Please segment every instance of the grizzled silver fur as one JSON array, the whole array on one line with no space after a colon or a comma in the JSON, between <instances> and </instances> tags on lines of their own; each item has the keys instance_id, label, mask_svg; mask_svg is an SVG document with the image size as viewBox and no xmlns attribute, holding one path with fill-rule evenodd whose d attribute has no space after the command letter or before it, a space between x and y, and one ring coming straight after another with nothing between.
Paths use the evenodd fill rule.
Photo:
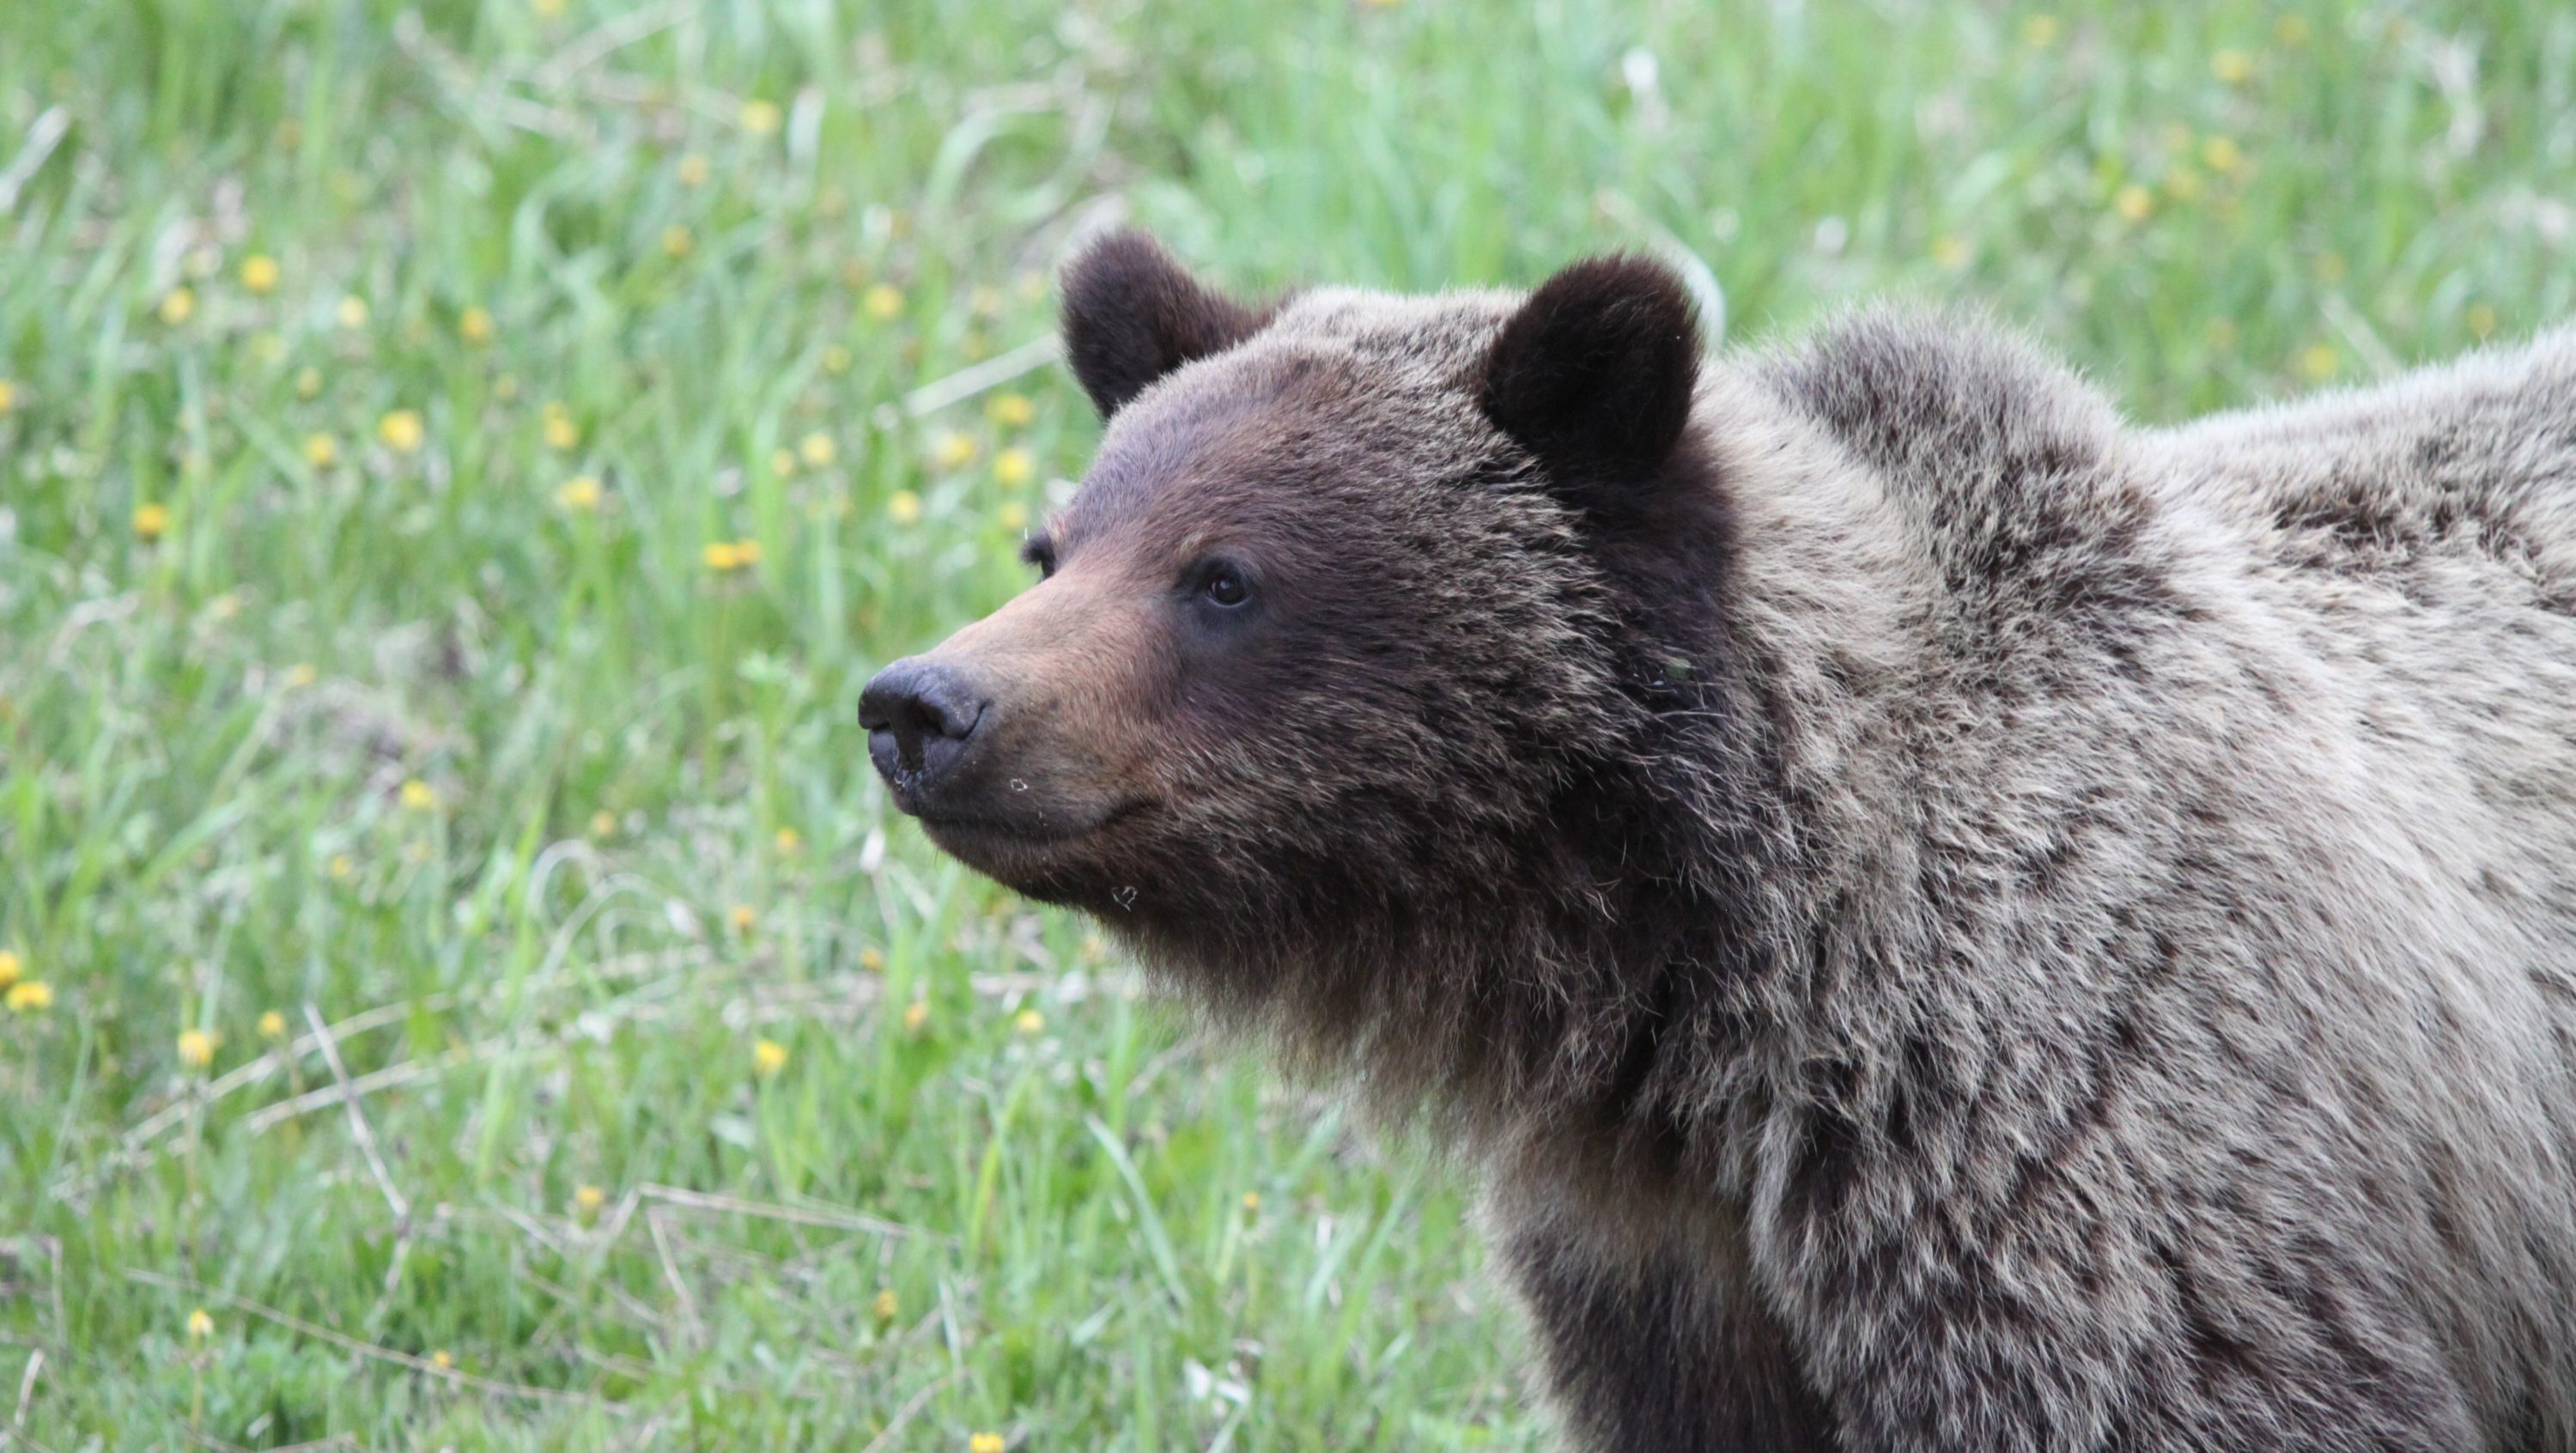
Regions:
<instances>
[{"instance_id":1,"label":"grizzled silver fur","mask_svg":"<svg viewBox=\"0 0 2576 1453\"><path fill-rule=\"evenodd\" d=\"M1427 1108L1485 1170L1489 1230L1526 1299L1569 1436L1587 1449L2576 1450L2576 334L2362 389L2162 430L2132 428L2068 370L1977 323L1873 310L1788 349L1706 361L1654 509L1612 529L1478 408L1514 294L1405 299L1326 289L1216 331L1138 393L1095 388L1115 413L1090 485L1055 528L1072 543L1134 530L1296 536L1287 564L1366 604L1331 623L1341 679L1266 699L1228 734L1176 736L1158 808L1105 866L990 867L1005 880L1097 912L1180 990L1400 1113ZM1296 487L1243 483L1295 458Z\"/></svg>"},{"instance_id":2,"label":"grizzled silver fur","mask_svg":"<svg viewBox=\"0 0 2576 1453\"><path fill-rule=\"evenodd\" d=\"M1496 1201L1503 1235L1549 1248L1551 1282L1669 1303L1684 1346L1726 1347L1728 1320L1773 1321L1849 1449L2560 1449L2576 1446L2576 467L2576 338L2567 334L2384 385L2159 431L2127 428L2091 389L2020 345L1944 320L1861 314L1785 356L1732 359L1705 381L1695 419L1737 523L1727 603L1750 698L1773 727L1797 846L1778 893L1773 1030L1738 1064L1709 1066L1702 1109L1729 1122L1724 1172L1599 1234L1600 1209L1552 1184L1536 1142ZM1646 1289L1700 1266L1692 1296Z\"/></svg>"}]
</instances>

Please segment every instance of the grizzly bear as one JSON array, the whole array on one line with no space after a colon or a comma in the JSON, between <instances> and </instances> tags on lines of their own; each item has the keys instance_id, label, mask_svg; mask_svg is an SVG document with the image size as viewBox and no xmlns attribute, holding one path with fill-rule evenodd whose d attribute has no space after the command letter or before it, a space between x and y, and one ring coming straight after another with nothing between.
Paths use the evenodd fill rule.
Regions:
<instances>
[{"instance_id":1,"label":"grizzly bear","mask_svg":"<svg viewBox=\"0 0 2576 1453\"><path fill-rule=\"evenodd\" d=\"M892 797L949 853L1016 890L1094 915L1185 1000L1457 1146L1485 1182L1488 1230L1534 1326L1543 1378L1571 1444L1597 1450L2519 1450L2576 1448L2576 334L2305 402L2150 430L2022 342L1957 318L1862 310L1779 350L1704 358L1687 292L1663 266L1620 256L1574 264L1529 294L1310 291L1254 308L1201 285L1148 239L1121 233L1084 250L1062 279L1066 356L1108 424L1082 488L1026 547L1042 580L988 618L874 679L859 712Z\"/></svg>"}]
</instances>

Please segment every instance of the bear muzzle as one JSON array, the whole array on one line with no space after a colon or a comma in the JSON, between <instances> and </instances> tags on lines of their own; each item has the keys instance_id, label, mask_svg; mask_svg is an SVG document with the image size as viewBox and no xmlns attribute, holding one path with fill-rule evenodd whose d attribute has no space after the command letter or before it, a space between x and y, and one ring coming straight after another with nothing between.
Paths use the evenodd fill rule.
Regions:
<instances>
[{"instance_id":1,"label":"bear muzzle","mask_svg":"<svg viewBox=\"0 0 2576 1453\"><path fill-rule=\"evenodd\" d=\"M1115 889L1137 881L1139 858L1165 846L1156 810L1168 795L1156 761L1166 741L1150 710L1165 695L1153 673L1153 613L1161 592L1127 579L1067 570L1032 588L931 650L888 665L863 688L858 714L872 760L898 810L917 819L934 844L966 865L1020 891L1052 901L1114 901Z\"/></svg>"}]
</instances>

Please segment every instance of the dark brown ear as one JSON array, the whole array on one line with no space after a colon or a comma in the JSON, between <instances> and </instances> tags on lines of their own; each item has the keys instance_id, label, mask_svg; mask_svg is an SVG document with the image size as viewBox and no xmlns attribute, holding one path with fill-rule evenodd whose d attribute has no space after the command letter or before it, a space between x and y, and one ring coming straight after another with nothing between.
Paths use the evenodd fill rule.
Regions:
<instances>
[{"instance_id":1,"label":"dark brown ear","mask_svg":"<svg viewBox=\"0 0 2576 1453\"><path fill-rule=\"evenodd\" d=\"M1156 242L1141 232L1121 229L1092 242L1063 269L1061 316L1066 356L1076 376L1105 420L1158 378L1189 361L1223 351L1256 332L1268 317L1200 284Z\"/></svg>"},{"instance_id":2,"label":"dark brown ear","mask_svg":"<svg viewBox=\"0 0 2576 1453\"><path fill-rule=\"evenodd\" d=\"M1592 509L1616 502L1619 487L1642 483L1669 459L1689 418L1701 346L1692 304L1681 280L1660 264L1635 256L1612 256L1573 263L1543 284L1502 328L1487 357L1483 408L1492 421L1535 456L1568 502Z\"/></svg>"}]
</instances>

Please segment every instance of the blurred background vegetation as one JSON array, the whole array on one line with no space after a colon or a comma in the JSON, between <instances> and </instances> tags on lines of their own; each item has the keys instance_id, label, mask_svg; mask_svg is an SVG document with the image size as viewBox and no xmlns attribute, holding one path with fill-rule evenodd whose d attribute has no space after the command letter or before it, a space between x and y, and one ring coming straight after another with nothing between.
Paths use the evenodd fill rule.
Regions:
<instances>
[{"instance_id":1,"label":"blurred background vegetation","mask_svg":"<svg viewBox=\"0 0 2576 1453\"><path fill-rule=\"evenodd\" d=\"M851 718L858 683L1019 587L1018 536L1079 473L1096 425L1050 358L1050 268L1081 229L1125 216L1233 286L1527 284L1584 249L1642 246L1692 267L1731 346L1887 291L1980 306L2035 332L2149 421L2377 375L2559 319L2576 287L2576 13L2556 4L2207 3L2066 10L2010 3L1270 3L461 0L0 0L0 1316L0 1426L34 1447L1427 1449L1537 1446L1517 1329L1481 1264L1458 1175L1352 1133L1329 1097L1277 1081L1151 1004L1086 928L970 881L886 810Z\"/></svg>"}]
</instances>

